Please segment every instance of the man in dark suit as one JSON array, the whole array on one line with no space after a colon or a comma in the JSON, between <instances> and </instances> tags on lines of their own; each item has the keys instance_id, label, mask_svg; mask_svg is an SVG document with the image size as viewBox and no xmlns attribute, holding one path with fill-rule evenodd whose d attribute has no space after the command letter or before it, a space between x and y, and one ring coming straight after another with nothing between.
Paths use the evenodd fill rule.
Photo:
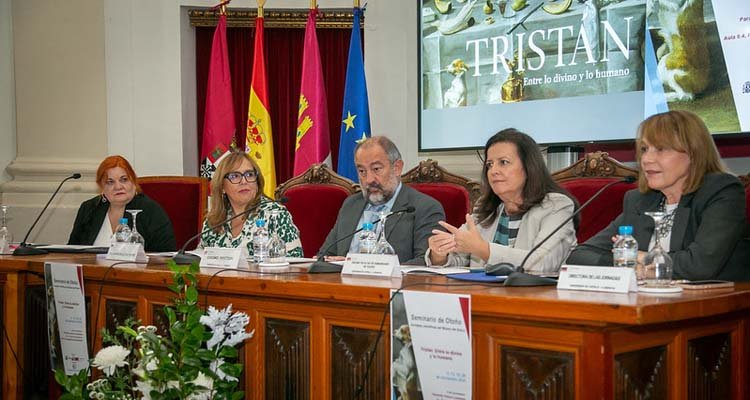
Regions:
<instances>
[{"instance_id":1,"label":"man in dark suit","mask_svg":"<svg viewBox=\"0 0 750 400\"><path fill-rule=\"evenodd\" d=\"M415 208L415 212L398 214L387 219L385 230L386 238L396 252L401 264L424 264L424 255L428 247L427 240L433 229L440 229L438 221L445 220L444 209L436 200L401 183L401 176L404 164L400 153L394 143L384 136L374 136L356 145L354 158L362 191L347 198L340 209L335 225L327 237L318 254L324 253L330 259L341 259L349 252L357 252L359 241L356 236L338 241L362 226L366 222L371 222L378 217L378 213L402 210L410 206Z\"/></svg>"}]
</instances>

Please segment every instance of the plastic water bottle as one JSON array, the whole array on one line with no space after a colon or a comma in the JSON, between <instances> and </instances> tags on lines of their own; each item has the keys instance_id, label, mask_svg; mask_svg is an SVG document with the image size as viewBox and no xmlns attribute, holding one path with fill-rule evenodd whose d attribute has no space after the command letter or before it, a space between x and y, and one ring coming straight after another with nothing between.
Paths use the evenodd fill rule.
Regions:
<instances>
[{"instance_id":1,"label":"plastic water bottle","mask_svg":"<svg viewBox=\"0 0 750 400\"><path fill-rule=\"evenodd\" d=\"M376 234L374 230L374 226L371 222L367 222L363 224L363 229L360 233L359 238L359 244L358 253L369 254L374 253L376 246L377 242L377 238Z\"/></svg>"},{"instance_id":2,"label":"plastic water bottle","mask_svg":"<svg viewBox=\"0 0 750 400\"><path fill-rule=\"evenodd\" d=\"M128 222L127 218L120 218L119 224L116 228L113 236L114 238L114 242L123 243L129 243L131 238L132 233L130 227L128 226Z\"/></svg>"},{"instance_id":3,"label":"plastic water bottle","mask_svg":"<svg viewBox=\"0 0 750 400\"><path fill-rule=\"evenodd\" d=\"M265 219L256 219L256 227L254 231L252 240L254 257L256 262L264 262L268 259L269 255L269 235L268 231L265 226Z\"/></svg>"},{"instance_id":4,"label":"plastic water bottle","mask_svg":"<svg viewBox=\"0 0 750 400\"><path fill-rule=\"evenodd\" d=\"M633 226L621 226L617 229L619 235L613 246L613 265L616 267L624 267L635 268L637 262L638 244L634 237L632 236L633 230Z\"/></svg>"}]
</instances>

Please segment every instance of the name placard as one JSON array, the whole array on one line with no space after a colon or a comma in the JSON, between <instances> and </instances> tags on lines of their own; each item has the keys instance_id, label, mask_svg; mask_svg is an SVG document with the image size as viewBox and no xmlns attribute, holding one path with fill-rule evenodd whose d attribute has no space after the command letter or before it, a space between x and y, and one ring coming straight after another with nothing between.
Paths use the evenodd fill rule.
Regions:
<instances>
[{"instance_id":1,"label":"name placard","mask_svg":"<svg viewBox=\"0 0 750 400\"><path fill-rule=\"evenodd\" d=\"M204 249L204 253L201 259L200 267L219 268L235 268L246 267L247 265L248 252L245 246L241 245L240 247L234 248L208 247Z\"/></svg>"},{"instance_id":2,"label":"name placard","mask_svg":"<svg viewBox=\"0 0 750 400\"><path fill-rule=\"evenodd\" d=\"M342 274L362 275L386 277L397 277L401 275L399 268L400 263L397 255L371 254L348 253L342 269Z\"/></svg>"},{"instance_id":3,"label":"name placard","mask_svg":"<svg viewBox=\"0 0 750 400\"><path fill-rule=\"evenodd\" d=\"M143 262L147 262L148 258L145 253L143 246L139 243L130 243L116 242L111 244L105 259L120 261Z\"/></svg>"},{"instance_id":4,"label":"name placard","mask_svg":"<svg viewBox=\"0 0 750 400\"><path fill-rule=\"evenodd\" d=\"M634 269L622 267L601 267L591 266L563 265L561 267L557 287L559 289L614 292L619 293L637 292L637 283Z\"/></svg>"}]
</instances>

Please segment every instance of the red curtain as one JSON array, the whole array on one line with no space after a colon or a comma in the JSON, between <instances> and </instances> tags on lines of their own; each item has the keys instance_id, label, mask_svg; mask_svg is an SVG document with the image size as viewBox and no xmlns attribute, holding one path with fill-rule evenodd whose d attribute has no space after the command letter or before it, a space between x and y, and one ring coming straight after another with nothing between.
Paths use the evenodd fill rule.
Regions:
<instances>
[{"instance_id":1,"label":"red curtain","mask_svg":"<svg viewBox=\"0 0 750 400\"><path fill-rule=\"evenodd\" d=\"M292 177L293 163L302 62L304 29L296 28L271 28L265 27L265 43L269 89L270 115L271 113L277 181L281 183ZM317 33L328 101L331 151L335 168L337 160L342 106L351 29L318 29ZM230 68L232 80L234 109L237 129L235 138L238 145L244 146L248 104L252 70L255 28L227 28L227 36ZM196 27L196 62L198 149L201 148L208 66L214 27Z\"/></svg>"}]
</instances>

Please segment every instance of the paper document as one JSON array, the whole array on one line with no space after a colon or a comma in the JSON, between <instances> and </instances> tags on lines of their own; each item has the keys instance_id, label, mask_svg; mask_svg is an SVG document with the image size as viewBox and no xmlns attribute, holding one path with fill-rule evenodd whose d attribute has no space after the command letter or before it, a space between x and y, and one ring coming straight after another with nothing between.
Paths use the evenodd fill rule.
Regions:
<instances>
[{"instance_id":1,"label":"paper document","mask_svg":"<svg viewBox=\"0 0 750 400\"><path fill-rule=\"evenodd\" d=\"M469 272L469 268L457 267L435 268L426 267L422 266L417 267L405 266L401 266L401 271L403 274L416 273L428 273L441 275L445 275L461 273L465 273Z\"/></svg>"}]
</instances>

